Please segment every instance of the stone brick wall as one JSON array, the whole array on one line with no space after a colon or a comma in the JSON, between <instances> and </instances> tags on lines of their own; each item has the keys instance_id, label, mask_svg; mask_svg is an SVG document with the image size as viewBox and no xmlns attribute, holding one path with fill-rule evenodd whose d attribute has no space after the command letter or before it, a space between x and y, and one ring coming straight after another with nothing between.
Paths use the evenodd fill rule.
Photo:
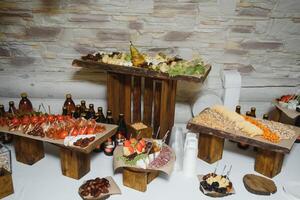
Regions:
<instances>
[{"instance_id":1,"label":"stone brick wall","mask_svg":"<svg viewBox=\"0 0 300 200\"><path fill-rule=\"evenodd\" d=\"M84 83L90 84L91 91L95 91L94 99L101 96L96 90L95 84L101 84L105 82L104 78L98 78L101 73L97 71L89 72L80 70L71 66L72 59L77 58L82 54L91 53L100 50L128 50L129 39L133 41L142 51L155 52L161 51L188 58L198 54L213 65L213 69L204 87L215 90L218 94L222 95L222 86L219 72L223 69L238 69L243 75L243 88L241 92L241 103L246 106L255 105L260 106L262 110L269 106L270 100L282 93L295 91L300 84L300 1L290 0L117 0L113 1L107 0L1 0L0 5L0 96L5 97L17 96L20 91L16 89L7 89L13 87L20 87L24 90L30 90L38 98L53 98L51 92L43 91L39 96L39 91L44 89L40 85L51 85L58 88L63 87L70 91L74 85ZM187 83L182 83L179 88L178 99L186 97L191 100L200 89L198 84L192 84L193 92L187 92ZM74 93L79 97L81 92Z\"/></svg>"}]
</instances>

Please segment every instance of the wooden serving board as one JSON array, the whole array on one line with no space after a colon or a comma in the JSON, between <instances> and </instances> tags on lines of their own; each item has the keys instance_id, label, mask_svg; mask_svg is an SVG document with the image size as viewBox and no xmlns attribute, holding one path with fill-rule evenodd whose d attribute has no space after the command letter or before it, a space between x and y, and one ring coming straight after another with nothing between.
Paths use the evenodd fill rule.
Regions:
<instances>
[{"instance_id":1,"label":"wooden serving board","mask_svg":"<svg viewBox=\"0 0 300 200\"><path fill-rule=\"evenodd\" d=\"M93 68L102 69L106 71L119 73L124 74L128 74L137 76L141 76L154 78L158 79L177 80L183 80L197 82L202 82L205 80L211 69L211 65L206 65L205 73L202 75L197 76L189 75L180 75L172 77L167 73L159 72L156 71L143 68L136 67L132 67L117 65L103 63L94 61L89 61L80 59L77 59L73 60L72 65L80 67L89 68Z\"/></svg>"},{"instance_id":2,"label":"wooden serving board","mask_svg":"<svg viewBox=\"0 0 300 200\"><path fill-rule=\"evenodd\" d=\"M63 147L70 149L73 149L77 151L85 153L89 153L98 145L99 145L115 134L117 127L117 125L105 124L103 124L99 123L107 128L106 129L103 133L96 134L96 137L94 141L90 143L87 147L83 148L75 146L66 146L64 144L64 140L62 139L53 139L46 137L43 138L39 136L34 136L26 134L25 134L21 131L11 131L7 128L9 127L0 127L0 132L8 133L11 134L19 136L36 140L40 141L47 142L61 146L65 146Z\"/></svg>"},{"instance_id":3,"label":"wooden serving board","mask_svg":"<svg viewBox=\"0 0 300 200\"><path fill-rule=\"evenodd\" d=\"M243 182L246 189L251 193L253 193L259 195L268 195L276 193L277 189L277 188L275 184L272 180L259 176L252 174L246 174L243 178Z\"/></svg>"},{"instance_id":4,"label":"wooden serving board","mask_svg":"<svg viewBox=\"0 0 300 200\"><path fill-rule=\"evenodd\" d=\"M209 134L207 135L213 135L218 137L227 139L232 140L238 142L246 143L253 146L259 147L265 149L270 149L270 150L282 153L289 153L295 141L300 133L300 128L293 126L294 131L295 129L295 134L293 138L286 140L288 139L283 139L278 143L273 143L267 140L266 140L260 136L250 137L238 131L234 130L234 127L233 129L229 131L225 131L209 127L203 124L199 124L192 121L194 120L190 120L187 125L187 129L188 129L193 132Z\"/></svg>"}]
</instances>

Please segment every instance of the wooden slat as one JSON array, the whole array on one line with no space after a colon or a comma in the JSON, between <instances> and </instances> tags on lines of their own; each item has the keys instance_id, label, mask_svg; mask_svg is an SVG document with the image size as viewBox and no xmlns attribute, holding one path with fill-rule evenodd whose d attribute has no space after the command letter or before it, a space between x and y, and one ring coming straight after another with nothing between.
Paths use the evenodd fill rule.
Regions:
<instances>
[{"instance_id":1,"label":"wooden slat","mask_svg":"<svg viewBox=\"0 0 300 200\"><path fill-rule=\"evenodd\" d=\"M143 97L144 108L143 113L143 121L147 126L151 126L152 124L152 117L153 93L153 79L149 78L145 78L144 94Z\"/></svg>"},{"instance_id":2,"label":"wooden slat","mask_svg":"<svg viewBox=\"0 0 300 200\"><path fill-rule=\"evenodd\" d=\"M197 82L202 82L205 80L211 69L211 65L206 65L205 68L205 72L203 75L197 76L178 75L178 76L171 77L166 73L158 72L153 70L149 70L144 68L136 67L129 67L117 65L108 64L92 61L87 61L79 59L75 59L74 61L73 59L72 65L91 69L101 69L107 71L119 73L124 74L128 74L138 76L142 76L149 77L157 79L166 80L171 80L169 79L176 80L183 80Z\"/></svg>"},{"instance_id":3,"label":"wooden slat","mask_svg":"<svg viewBox=\"0 0 300 200\"><path fill-rule=\"evenodd\" d=\"M125 104L124 106L125 100L124 102L125 90L125 75L119 74L118 73L119 87L119 113L123 113L124 115Z\"/></svg>"},{"instance_id":4,"label":"wooden slat","mask_svg":"<svg viewBox=\"0 0 300 200\"><path fill-rule=\"evenodd\" d=\"M176 80L172 80L171 82L170 80L169 97L169 102L168 100L169 108L169 114L168 112L169 118L169 130L171 131L174 124L175 111L176 95L177 86L177 82ZM167 140L167 143L169 138L170 138L170 133L169 136Z\"/></svg>"},{"instance_id":5,"label":"wooden slat","mask_svg":"<svg viewBox=\"0 0 300 200\"><path fill-rule=\"evenodd\" d=\"M154 133L156 134L157 131L160 123L160 110L161 94L161 89L162 85L160 81L155 81L154 98L154 110L153 123Z\"/></svg>"},{"instance_id":6,"label":"wooden slat","mask_svg":"<svg viewBox=\"0 0 300 200\"><path fill-rule=\"evenodd\" d=\"M141 120L141 77L135 76L134 75L133 92L133 122L140 122Z\"/></svg>"},{"instance_id":7,"label":"wooden slat","mask_svg":"<svg viewBox=\"0 0 300 200\"><path fill-rule=\"evenodd\" d=\"M107 83L107 91L108 105L108 109L112 111L113 118L115 122L118 120L118 116L120 112L119 102L120 98L120 92L119 94L120 88L120 84L119 75L115 73L108 72Z\"/></svg>"},{"instance_id":8,"label":"wooden slat","mask_svg":"<svg viewBox=\"0 0 300 200\"><path fill-rule=\"evenodd\" d=\"M160 109L160 121L159 123L160 127L159 138L163 138L169 128L169 118L170 120L169 111L169 97L170 85L170 81L166 80L163 80L162 83L161 92Z\"/></svg>"},{"instance_id":9,"label":"wooden slat","mask_svg":"<svg viewBox=\"0 0 300 200\"><path fill-rule=\"evenodd\" d=\"M131 123L131 92L132 80L132 76L128 75L124 77L124 111L125 119L126 123Z\"/></svg>"}]
</instances>

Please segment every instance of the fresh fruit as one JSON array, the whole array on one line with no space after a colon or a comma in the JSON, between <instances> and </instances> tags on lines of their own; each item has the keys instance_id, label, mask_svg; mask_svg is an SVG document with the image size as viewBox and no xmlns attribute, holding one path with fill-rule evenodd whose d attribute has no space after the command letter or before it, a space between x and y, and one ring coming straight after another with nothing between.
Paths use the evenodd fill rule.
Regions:
<instances>
[{"instance_id":1,"label":"fresh fruit","mask_svg":"<svg viewBox=\"0 0 300 200\"><path fill-rule=\"evenodd\" d=\"M146 62L144 56L141 54L139 52L135 46L134 48L134 44L133 46L132 42L130 42L130 49L131 55L131 59L133 66L138 67L139 67L143 66Z\"/></svg>"}]
</instances>

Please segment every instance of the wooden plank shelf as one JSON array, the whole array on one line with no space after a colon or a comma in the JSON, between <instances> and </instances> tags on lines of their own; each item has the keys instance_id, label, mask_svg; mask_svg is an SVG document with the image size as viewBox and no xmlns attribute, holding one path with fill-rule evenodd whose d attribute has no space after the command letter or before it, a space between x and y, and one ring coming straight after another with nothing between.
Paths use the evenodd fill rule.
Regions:
<instances>
[{"instance_id":1,"label":"wooden plank shelf","mask_svg":"<svg viewBox=\"0 0 300 200\"><path fill-rule=\"evenodd\" d=\"M130 75L147 77L156 79L165 80L180 80L198 82L203 82L206 78L208 75L211 69L211 65L206 65L205 73L202 75L197 76L187 75L180 75L172 77L167 73L159 72L156 71L143 68L136 67L132 67L117 65L109 64L93 61L84 60L80 59L77 59L73 60L72 65L75 66L94 69L101 69L110 72L115 72L121 74L125 74Z\"/></svg>"},{"instance_id":2,"label":"wooden plank shelf","mask_svg":"<svg viewBox=\"0 0 300 200\"><path fill-rule=\"evenodd\" d=\"M62 139L53 139L46 137L34 136L26 134L20 131L11 131L7 128L9 127L0 127L0 132L2 132L12 134L18 136L22 138L25 138L37 141L52 143L53 144L76 151L84 153L89 153L95 149L95 147L99 145L115 134L117 127L117 125L105 124L101 124L103 125L107 128L106 129L103 133L96 134L96 137L94 141L90 143L87 147L83 148L74 146L65 146L64 144L64 140Z\"/></svg>"},{"instance_id":3,"label":"wooden plank shelf","mask_svg":"<svg viewBox=\"0 0 300 200\"><path fill-rule=\"evenodd\" d=\"M7 127L0 127L0 132L3 132L15 135L15 143L14 143L17 162L18 161L28 165L33 165L44 157L44 147L43 142L47 142L51 143L60 147L60 154L61 168L62 174L70 178L79 179L90 171L90 153L96 146L101 144L116 133L117 126L109 124L104 124L107 130L102 133L96 134L96 137L94 141L90 143L87 147L83 148L78 147L74 146L64 146L64 139L56 140L45 137L43 138L39 136L33 136L25 134L20 131L9 131Z\"/></svg>"}]
</instances>

